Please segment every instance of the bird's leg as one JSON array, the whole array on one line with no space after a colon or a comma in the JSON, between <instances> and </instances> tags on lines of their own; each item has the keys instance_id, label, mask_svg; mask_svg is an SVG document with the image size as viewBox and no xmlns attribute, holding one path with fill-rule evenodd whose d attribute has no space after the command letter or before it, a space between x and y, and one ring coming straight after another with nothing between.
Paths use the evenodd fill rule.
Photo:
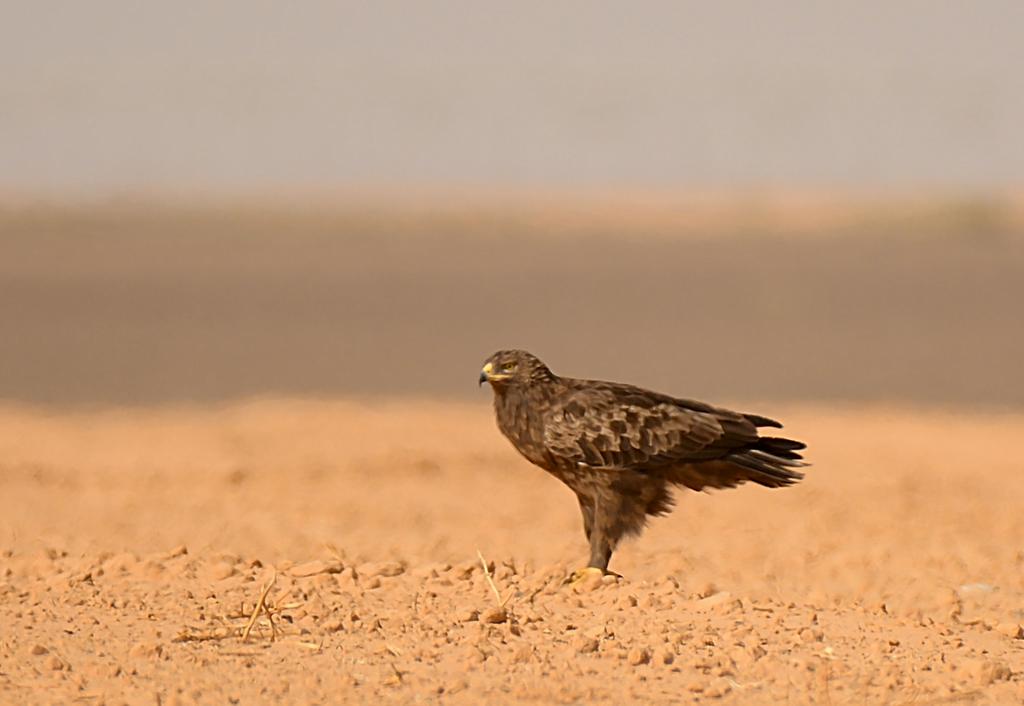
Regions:
<instances>
[{"instance_id":1,"label":"bird's leg","mask_svg":"<svg viewBox=\"0 0 1024 706\"><path fill-rule=\"evenodd\" d=\"M607 570L612 553L612 546L606 534L607 524L599 498L586 498L580 497L580 503L584 518L584 524L590 547L590 556L587 567L574 571L567 580L568 583L577 584L585 581L592 576L602 577L606 575L620 576Z\"/></svg>"},{"instance_id":2,"label":"bird's leg","mask_svg":"<svg viewBox=\"0 0 1024 706\"><path fill-rule=\"evenodd\" d=\"M589 542L591 537L594 520L594 503L593 499L582 495L577 495L582 515L585 534Z\"/></svg>"},{"instance_id":3,"label":"bird's leg","mask_svg":"<svg viewBox=\"0 0 1024 706\"><path fill-rule=\"evenodd\" d=\"M598 527L592 530L590 537L590 556L587 568L594 568L607 573L607 568L612 554L612 550L606 537L602 527Z\"/></svg>"}]
</instances>

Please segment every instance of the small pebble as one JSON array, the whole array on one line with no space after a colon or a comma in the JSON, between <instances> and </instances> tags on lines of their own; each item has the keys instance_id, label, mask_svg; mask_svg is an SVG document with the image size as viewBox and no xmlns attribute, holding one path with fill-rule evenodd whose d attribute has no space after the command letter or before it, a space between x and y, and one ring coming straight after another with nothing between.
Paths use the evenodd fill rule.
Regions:
<instances>
[{"instance_id":1,"label":"small pebble","mask_svg":"<svg viewBox=\"0 0 1024 706\"><path fill-rule=\"evenodd\" d=\"M617 601L617 605L621 608L630 608L637 607L638 603L636 596L632 595L624 596Z\"/></svg>"},{"instance_id":2,"label":"small pebble","mask_svg":"<svg viewBox=\"0 0 1024 706\"><path fill-rule=\"evenodd\" d=\"M799 632L800 639L805 643L818 642L822 641L824 637L823 631L819 629L805 628Z\"/></svg>"},{"instance_id":3,"label":"small pebble","mask_svg":"<svg viewBox=\"0 0 1024 706\"><path fill-rule=\"evenodd\" d=\"M508 618L507 611L501 607L492 607L480 614L480 620L485 623L494 624L504 623Z\"/></svg>"},{"instance_id":4,"label":"small pebble","mask_svg":"<svg viewBox=\"0 0 1024 706\"><path fill-rule=\"evenodd\" d=\"M323 574L333 574L340 573L344 568L340 561L333 560L331 561L313 560L296 565L291 568L288 573L296 577L308 577Z\"/></svg>"},{"instance_id":5,"label":"small pebble","mask_svg":"<svg viewBox=\"0 0 1024 706\"><path fill-rule=\"evenodd\" d=\"M213 566L211 570L211 577L215 580L224 580L234 575L235 571L234 566L227 562L219 562Z\"/></svg>"},{"instance_id":6,"label":"small pebble","mask_svg":"<svg viewBox=\"0 0 1024 706\"><path fill-rule=\"evenodd\" d=\"M394 577L403 574L405 570L403 565L397 562L377 562L375 563L369 563L361 565L357 568L358 575L362 577Z\"/></svg>"},{"instance_id":7,"label":"small pebble","mask_svg":"<svg viewBox=\"0 0 1024 706\"><path fill-rule=\"evenodd\" d=\"M710 698L719 698L726 695L731 689L731 685L727 679L722 678L720 679L716 679L708 688L704 690L704 695Z\"/></svg>"},{"instance_id":8,"label":"small pebble","mask_svg":"<svg viewBox=\"0 0 1024 706\"><path fill-rule=\"evenodd\" d=\"M522 645L514 652L512 660L515 663L527 663L533 658L534 648L530 645Z\"/></svg>"},{"instance_id":9,"label":"small pebble","mask_svg":"<svg viewBox=\"0 0 1024 706\"><path fill-rule=\"evenodd\" d=\"M1024 639L1024 629L1020 624L1016 623L1004 622L1005 623L1000 623L994 628L997 632L1012 639Z\"/></svg>"},{"instance_id":10,"label":"small pebble","mask_svg":"<svg viewBox=\"0 0 1024 706\"><path fill-rule=\"evenodd\" d=\"M649 650L645 648L634 648L627 654L627 660L630 665L637 666L649 663L651 656L651 654Z\"/></svg>"},{"instance_id":11,"label":"small pebble","mask_svg":"<svg viewBox=\"0 0 1024 706\"><path fill-rule=\"evenodd\" d=\"M339 618L333 618L326 621L321 624L321 631L328 633L340 632L344 627L344 622Z\"/></svg>"},{"instance_id":12,"label":"small pebble","mask_svg":"<svg viewBox=\"0 0 1024 706\"><path fill-rule=\"evenodd\" d=\"M164 558L169 559L178 558L176 557L184 556L188 554L188 550L186 545L182 544L183 545L179 545L167 553Z\"/></svg>"},{"instance_id":13,"label":"small pebble","mask_svg":"<svg viewBox=\"0 0 1024 706\"><path fill-rule=\"evenodd\" d=\"M987 686L997 681L1008 679L1013 675L1005 663L984 659L977 659L967 662L963 667L965 672L978 686Z\"/></svg>"},{"instance_id":14,"label":"small pebble","mask_svg":"<svg viewBox=\"0 0 1024 706\"><path fill-rule=\"evenodd\" d=\"M703 598L696 603L697 610L707 610L730 607L735 602L731 594L727 591L723 591Z\"/></svg>"}]
</instances>

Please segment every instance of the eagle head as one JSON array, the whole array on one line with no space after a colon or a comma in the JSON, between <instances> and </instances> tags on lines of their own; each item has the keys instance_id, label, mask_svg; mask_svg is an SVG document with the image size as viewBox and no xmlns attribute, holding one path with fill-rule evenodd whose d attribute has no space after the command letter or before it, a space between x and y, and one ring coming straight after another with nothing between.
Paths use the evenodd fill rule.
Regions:
<instances>
[{"instance_id":1,"label":"eagle head","mask_svg":"<svg viewBox=\"0 0 1024 706\"><path fill-rule=\"evenodd\" d=\"M491 384L493 388L498 389L511 385L524 384L552 379L553 375L546 365L538 358L532 354L523 350L502 350L493 354L485 361L479 377L479 385L487 382Z\"/></svg>"}]
</instances>

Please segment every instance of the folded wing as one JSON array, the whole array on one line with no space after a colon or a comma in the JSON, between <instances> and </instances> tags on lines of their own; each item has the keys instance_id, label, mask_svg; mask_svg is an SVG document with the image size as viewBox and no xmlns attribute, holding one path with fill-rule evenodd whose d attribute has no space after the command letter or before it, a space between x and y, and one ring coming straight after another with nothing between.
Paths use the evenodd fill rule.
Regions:
<instances>
[{"instance_id":1,"label":"folded wing","mask_svg":"<svg viewBox=\"0 0 1024 706\"><path fill-rule=\"evenodd\" d=\"M591 383L574 391L559 405L552 407L545 418L544 441L547 451L564 465L586 466L600 471L632 470L664 473L670 480L691 487L728 487L749 480L771 487L791 484L803 476L792 468L804 465L798 452L805 445L789 439L759 436L758 427L780 425L772 419L738 413L697 402L672 398L625 385Z\"/></svg>"}]
</instances>

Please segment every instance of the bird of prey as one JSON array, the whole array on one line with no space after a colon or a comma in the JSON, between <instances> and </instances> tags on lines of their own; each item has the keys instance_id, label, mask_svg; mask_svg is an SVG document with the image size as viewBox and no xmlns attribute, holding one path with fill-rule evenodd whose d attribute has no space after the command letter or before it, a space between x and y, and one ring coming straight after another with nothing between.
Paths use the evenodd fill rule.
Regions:
<instances>
[{"instance_id":1,"label":"bird of prey","mask_svg":"<svg viewBox=\"0 0 1024 706\"><path fill-rule=\"evenodd\" d=\"M667 514L673 506L672 488L680 486L698 491L707 488L731 488L748 481L771 488L789 486L801 479L803 442L759 434L759 428L783 426L778 421L758 415L734 412L697 401L678 398L626 384L561 377L553 373L539 358L523 350L502 350L487 358L479 377L480 384L489 383L493 390L497 425L519 453L566 484L578 498L590 551L588 566L573 573L572 580L579 581L592 574L605 575L613 552L622 537L640 534L649 517Z\"/></svg>"}]
</instances>

